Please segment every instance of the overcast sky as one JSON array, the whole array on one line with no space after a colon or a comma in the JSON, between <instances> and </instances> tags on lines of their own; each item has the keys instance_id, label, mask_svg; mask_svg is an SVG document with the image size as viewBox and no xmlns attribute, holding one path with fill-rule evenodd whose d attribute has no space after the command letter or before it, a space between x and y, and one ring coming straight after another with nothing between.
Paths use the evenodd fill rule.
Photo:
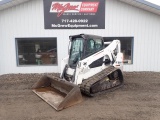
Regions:
<instances>
[{"instance_id":1,"label":"overcast sky","mask_svg":"<svg viewBox=\"0 0 160 120\"><path fill-rule=\"evenodd\" d=\"M160 0L145 0L147 1L160 6Z\"/></svg>"}]
</instances>

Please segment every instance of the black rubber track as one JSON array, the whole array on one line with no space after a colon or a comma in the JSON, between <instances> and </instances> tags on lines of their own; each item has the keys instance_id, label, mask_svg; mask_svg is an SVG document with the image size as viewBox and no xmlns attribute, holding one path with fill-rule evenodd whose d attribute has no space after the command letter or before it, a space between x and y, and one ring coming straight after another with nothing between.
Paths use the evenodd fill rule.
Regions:
<instances>
[{"instance_id":1,"label":"black rubber track","mask_svg":"<svg viewBox=\"0 0 160 120\"><path fill-rule=\"evenodd\" d=\"M103 93L109 91L116 89L122 86L123 84L123 76L121 70L114 67L114 66L110 66L95 75L87 79L83 80L82 84L80 86L81 92L86 95L89 96L95 96L95 95ZM120 83L120 84L117 85L108 89L106 89L101 91L95 92L97 93L92 93L91 91L91 87L96 83L104 79L104 78L108 78L106 77L110 78L109 76L116 71L118 71L118 79Z\"/></svg>"}]
</instances>

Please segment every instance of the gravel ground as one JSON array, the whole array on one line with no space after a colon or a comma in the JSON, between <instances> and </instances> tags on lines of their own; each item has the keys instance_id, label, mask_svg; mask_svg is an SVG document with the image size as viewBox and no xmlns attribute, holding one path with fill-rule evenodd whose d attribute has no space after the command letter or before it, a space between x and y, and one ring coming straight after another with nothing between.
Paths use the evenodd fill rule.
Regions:
<instances>
[{"instance_id":1,"label":"gravel ground","mask_svg":"<svg viewBox=\"0 0 160 120\"><path fill-rule=\"evenodd\" d=\"M124 86L114 91L105 93L106 94L101 95L91 98L83 96L84 101L79 104L63 110L59 112L55 110L31 91L32 85L40 79L44 74L15 74L1 75L0 78L0 120L160 120L160 73L152 72L133 72L129 73L125 72L124 74L125 82ZM48 75L59 75L54 73Z\"/></svg>"}]
</instances>

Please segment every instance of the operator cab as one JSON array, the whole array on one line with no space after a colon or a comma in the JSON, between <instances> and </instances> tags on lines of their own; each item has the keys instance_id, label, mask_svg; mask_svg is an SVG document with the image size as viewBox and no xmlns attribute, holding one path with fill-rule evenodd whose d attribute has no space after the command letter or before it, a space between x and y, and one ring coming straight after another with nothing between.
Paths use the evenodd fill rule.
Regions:
<instances>
[{"instance_id":1,"label":"operator cab","mask_svg":"<svg viewBox=\"0 0 160 120\"><path fill-rule=\"evenodd\" d=\"M95 53L103 49L104 47L104 45L103 38L99 36L92 35L80 34L81 35L70 36L69 39L70 37L69 53L69 65L71 68L75 68L77 64L79 61L84 59L89 56L90 56Z\"/></svg>"}]
</instances>

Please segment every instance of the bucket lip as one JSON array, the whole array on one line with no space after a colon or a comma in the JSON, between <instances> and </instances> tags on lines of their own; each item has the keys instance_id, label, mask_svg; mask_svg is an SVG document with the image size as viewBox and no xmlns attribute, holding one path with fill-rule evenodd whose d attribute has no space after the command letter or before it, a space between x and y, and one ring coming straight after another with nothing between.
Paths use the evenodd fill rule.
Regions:
<instances>
[{"instance_id":1,"label":"bucket lip","mask_svg":"<svg viewBox=\"0 0 160 120\"><path fill-rule=\"evenodd\" d=\"M59 111L63 109L67 108L71 106L81 102L83 101L82 96L80 89L80 87L79 86L75 84L60 78L60 77L49 75L44 75L31 87L33 88L31 88L34 93L43 100L47 103L57 111ZM72 89L68 91L70 92L67 91L67 93L64 97L63 101L60 103L54 104L54 99L53 101L51 100L55 98L53 98L49 99L43 95L43 92L42 94L38 91L42 88L47 89L47 87L52 87L52 82L54 85L54 82L56 87L57 84L57 88L55 87L55 89L60 90L62 92L61 90L63 89L56 89L60 86L59 85L60 83L62 87L64 86L64 90L69 87L69 88L73 88ZM70 100L75 102L71 103L69 101L70 101ZM76 101L72 100L75 99ZM68 105L67 102L69 102ZM65 86L63 85L67 85Z\"/></svg>"},{"instance_id":2,"label":"bucket lip","mask_svg":"<svg viewBox=\"0 0 160 120\"><path fill-rule=\"evenodd\" d=\"M59 111L63 109L67 108L71 106L82 102L83 100L83 99L80 89L79 90L74 87L70 92L66 95L61 103L56 105L57 104L54 104L46 99L40 94L35 90L37 89L38 91L38 88L34 89L31 90L39 97L47 103L57 111ZM79 96L77 101L76 99L76 102L74 104L70 105L65 104L67 101L72 99L73 97L74 96L70 97L72 95L76 95L72 93L76 93L74 92L78 92Z\"/></svg>"}]
</instances>

